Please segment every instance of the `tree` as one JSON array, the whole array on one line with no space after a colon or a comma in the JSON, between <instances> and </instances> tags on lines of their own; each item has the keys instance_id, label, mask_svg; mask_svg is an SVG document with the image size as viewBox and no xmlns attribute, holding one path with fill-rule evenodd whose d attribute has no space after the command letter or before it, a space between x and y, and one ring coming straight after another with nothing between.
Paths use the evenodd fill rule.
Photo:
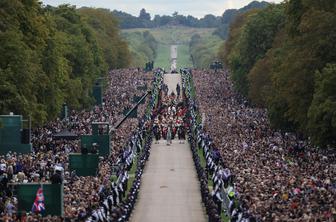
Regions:
<instances>
[{"instance_id":1,"label":"tree","mask_svg":"<svg viewBox=\"0 0 336 222\"><path fill-rule=\"evenodd\" d=\"M151 19L151 17L149 13L148 14L144 8L142 8L139 15L139 18L146 21L150 21Z\"/></svg>"},{"instance_id":2,"label":"tree","mask_svg":"<svg viewBox=\"0 0 336 222\"><path fill-rule=\"evenodd\" d=\"M270 4L264 1L263 2L253 1L246 6L237 10L238 9L229 9L224 12L222 16L219 20L219 24L217 25L217 29L213 33L219 36L223 39L227 39L229 33L230 25L235 21L236 17L247 12L252 11L250 10L261 9L265 8Z\"/></svg>"},{"instance_id":3,"label":"tree","mask_svg":"<svg viewBox=\"0 0 336 222\"><path fill-rule=\"evenodd\" d=\"M317 71L315 76L316 80L315 87L315 91L312 102L308 112L309 123L308 125L309 131L313 141L317 144L324 146L328 144L336 145L336 63L332 64L328 64L323 68L322 72Z\"/></svg>"},{"instance_id":4,"label":"tree","mask_svg":"<svg viewBox=\"0 0 336 222\"><path fill-rule=\"evenodd\" d=\"M110 10L106 9L82 8L78 10L85 20L92 29L97 39L97 42L102 51L104 55L104 59L107 65L108 65L108 69L121 68L127 67L130 63L130 53L126 43L119 34L118 27L118 22L117 20Z\"/></svg>"},{"instance_id":5,"label":"tree","mask_svg":"<svg viewBox=\"0 0 336 222\"><path fill-rule=\"evenodd\" d=\"M209 14L207 15L206 15L202 18L199 20L199 26L202 27L206 27L210 28L214 27L218 27L218 26L220 22L220 18L219 18L213 15Z\"/></svg>"},{"instance_id":6,"label":"tree","mask_svg":"<svg viewBox=\"0 0 336 222\"><path fill-rule=\"evenodd\" d=\"M272 6L253 14L243 16L235 21L237 25L231 27L228 41L221 49L219 54L230 67L236 89L244 95L248 95L250 100L256 105L268 108L271 125L276 128L295 131L303 134L307 137L311 137L313 142L318 145L324 146L328 144L335 144L335 87L336 44L334 40L336 36L336 6L334 1L328 0L319 1L307 0L291 0L284 3L285 10L281 11L281 6Z\"/></svg>"},{"instance_id":7,"label":"tree","mask_svg":"<svg viewBox=\"0 0 336 222\"><path fill-rule=\"evenodd\" d=\"M114 45L112 51L117 54L113 62L124 67L129 63L126 43L122 41L119 36L116 22L103 11L98 10L93 13L96 18L89 21L79 14L76 8L64 5L55 8L50 6L44 7L36 0L25 1L13 0L5 0L0 2L1 10L0 17L1 21L0 28L0 91L1 95L0 108L0 113L7 113L12 112L26 116L31 116L34 125L40 125L51 119L57 117L60 112L63 103L65 102L72 108L81 108L90 106L93 102L91 91L93 84L97 77L106 75L107 68L104 58L103 50L105 45ZM90 25L101 32L94 32ZM103 37L109 36L105 40Z\"/></svg>"}]
</instances>

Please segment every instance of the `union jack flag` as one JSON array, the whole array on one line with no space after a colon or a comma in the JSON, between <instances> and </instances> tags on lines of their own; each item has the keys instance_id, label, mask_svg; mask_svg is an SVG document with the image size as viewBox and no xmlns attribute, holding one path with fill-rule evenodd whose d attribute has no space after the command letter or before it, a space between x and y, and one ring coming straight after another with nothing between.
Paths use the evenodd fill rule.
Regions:
<instances>
[{"instance_id":1,"label":"union jack flag","mask_svg":"<svg viewBox=\"0 0 336 222\"><path fill-rule=\"evenodd\" d=\"M35 213L41 213L45 211L44 196L42 187L40 187L37 191L35 200L32 207L32 212Z\"/></svg>"}]
</instances>

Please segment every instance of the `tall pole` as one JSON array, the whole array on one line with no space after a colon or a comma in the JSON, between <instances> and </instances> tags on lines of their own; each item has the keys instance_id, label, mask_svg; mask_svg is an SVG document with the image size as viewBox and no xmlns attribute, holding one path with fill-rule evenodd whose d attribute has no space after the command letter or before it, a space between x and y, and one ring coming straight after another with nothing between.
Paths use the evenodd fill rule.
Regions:
<instances>
[{"instance_id":1,"label":"tall pole","mask_svg":"<svg viewBox=\"0 0 336 222\"><path fill-rule=\"evenodd\" d=\"M146 92L137 103L126 115L116 126L110 129L109 133L111 134L112 132L113 131L120 127L121 124L122 126L122 124L130 115L139 105L147 96L151 94L151 91L150 90Z\"/></svg>"}]
</instances>

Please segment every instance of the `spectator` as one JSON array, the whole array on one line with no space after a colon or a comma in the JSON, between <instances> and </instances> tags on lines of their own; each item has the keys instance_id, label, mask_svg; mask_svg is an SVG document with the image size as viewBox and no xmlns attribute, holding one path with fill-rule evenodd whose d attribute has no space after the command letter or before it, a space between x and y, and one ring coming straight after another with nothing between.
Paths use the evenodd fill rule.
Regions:
<instances>
[{"instance_id":1,"label":"spectator","mask_svg":"<svg viewBox=\"0 0 336 222\"><path fill-rule=\"evenodd\" d=\"M276 131L271 128L267 116L267 110L248 106L248 102L235 92L227 70L220 71L215 75L210 71L193 70L193 81L195 85L197 98L195 106L199 109L199 113L205 113L204 128L213 141L212 149L218 150L222 161L235 177L235 188L238 193L238 198L259 221L334 221L336 217L336 207L335 203L336 195L335 189L336 179L336 170L335 166L336 154L333 148L317 149L310 144L309 140L305 141L298 139L294 133Z\"/></svg>"}]
</instances>

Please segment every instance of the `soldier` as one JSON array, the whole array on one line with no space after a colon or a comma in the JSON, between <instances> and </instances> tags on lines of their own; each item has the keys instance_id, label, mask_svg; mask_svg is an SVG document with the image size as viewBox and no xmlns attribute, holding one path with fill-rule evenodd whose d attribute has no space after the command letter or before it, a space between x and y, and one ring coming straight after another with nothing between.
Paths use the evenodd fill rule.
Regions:
<instances>
[{"instance_id":1,"label":"soldier","mask_svg":"<svg viewBox=\"0 0 336 222\"><path fill-rule=\"evenodd\" d=\"M181 89L179 84L177 84L176 89L177 94L177 98L181 97L180 96L180 91Z\"/></svg>"},{"instance_id":2,"label":"soldier","mask_svg":"<svg viewBox=\"0 0 336 222\"><path fill-rule=\"evenodd\" d=\"M173 144L172 143L172 127L169 123L167 130L167 145Z\"/></svg>"}]
</instances>

